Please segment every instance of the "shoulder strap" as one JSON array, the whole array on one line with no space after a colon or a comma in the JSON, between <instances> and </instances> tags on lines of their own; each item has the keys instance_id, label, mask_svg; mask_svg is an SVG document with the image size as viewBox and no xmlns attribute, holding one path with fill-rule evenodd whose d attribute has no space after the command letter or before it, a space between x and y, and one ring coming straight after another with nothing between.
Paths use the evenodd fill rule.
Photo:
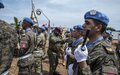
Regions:
<instances>
[{"instance_id":1,"label":"shoulder strap","mask_svg":"<svg viewBox=\"0 0 120 75\"><path fill-rule=\"evenodd\" d=\"M29 50L31 42L31 37L27 34L25 35L27 35L29 39L28 43L28 47L29 47L25 54L29 53L30 49Z\"/></svg>"}]
</instances>

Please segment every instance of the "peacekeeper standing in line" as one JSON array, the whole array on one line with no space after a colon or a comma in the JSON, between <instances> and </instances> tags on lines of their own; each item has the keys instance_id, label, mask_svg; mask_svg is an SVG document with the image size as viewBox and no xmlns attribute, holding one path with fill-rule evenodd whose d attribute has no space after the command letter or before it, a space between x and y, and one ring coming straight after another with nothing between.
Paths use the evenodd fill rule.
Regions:
<instances>
[{"instance_id":1,"label":"peacekeeper standing in line","mask_svg":"<svg viewBox=\"0 0 120 75\"><path fill-rule=\"evenodd\" d=\"M32 71L32 66L34 62L34 58L33 54L34 48L35 38L35 34L32 29L33 23L33 22L29 17L28 19L27 17L23 19L23 23L22 26L25 31L25 34L22 34L20 42L20 46L19 57L18 65L19 69L19 75L31 75Z\"/></svg>"},{"instance_id":2,"label":"peacekeeper standing in line","mask_svg":"<svg viewBox=\"0 0 120 75\"><path fill-rule=\"evenodd\" d=\"M73 64L75 60L76 62L74 55L74 51L78 46L79 45L83 42L83 34L82 36L83 27L81 25L77 25L73 27L74 31L72 33L73 38L75 38L75 39L72 43L70 47L69 45L66 49L66 55L65 55L67 58L67 63L68 75L73 75Z\"/></svg>"},{"instance_id":3,"label":"peacekeeper standing in line","mask_svg":"<svg viewBox=\"0 0 120 75\"><path fill-rule=\"evenodd\" d=\"M54 75L58 74L60 73L56 72L56 70L58 63L59 52L60 50L61 44L64 44L66 40L63 40L61 36L61 29L58 27L56 27L53 31L51 35L50 33L49 44L48 54L50 67L49 70L49 75Z\"/></svg>"},{"instance_id":4,"label":"peacekeeper standing in line","mask_svg":"<svg viewBox=\"0 0 120 75\"><path fill-rule=\"evenodd\" d=\"M118 57L118 63L119 61L118 70L118 75L120 75L120 33L118 36L118 43L116 47L116 53Z\"/></svg>"},{"instance_id":5,"label":"peacekeeper standing in line","mask_svg":"<svg viewBox=\"0 0 120 75\"><path fill-rule=\"evenodd\" d=\"M38 30L37 43L36 50L33 52L35 60L34 64L35 72L38 73L40 74L38 75L42 75L42 59L44 54L46 53L44 51L45 47L44 49L45 45L45 37L44 33L45 29L44 27L38 27L37 30Z\"/></svg>"},{"instance_id":6,"label":"peacekeeper standing in line","mask_svg":"<svg viewBox=\"0 0 120 75\"><path fill-rule=\"evenodd\" d=\"M106 43L107 44L111 46L112 44L112 36L111 31L107 31L107 30L103 33L103 37Z\"/></svg>"},{"instance_id":7,"label":"peacekeeper standing in line","mask_svg":"<svg viewBox=\"0 0 120 75\"><path fill-rule=\"evenodd\" d=\"M100 12L95 10L90 10L92 11L88 11L84 16L85 22L84 26L85 24L85 30L90 31L88 35L89 41L87 44L82 47L81 46L80 44L76 50L75 50L74 54L76 59L79 64L79 66L78 73L76 74L72 74L75 75L118 75L117 69L117 65L116 63L117 61L114 54L115 54L111 47L105 44L104 45L104 40L102 34L105 30L108 24L109 20L109 18L107 16Z\"/></svg>"}]
</instances>

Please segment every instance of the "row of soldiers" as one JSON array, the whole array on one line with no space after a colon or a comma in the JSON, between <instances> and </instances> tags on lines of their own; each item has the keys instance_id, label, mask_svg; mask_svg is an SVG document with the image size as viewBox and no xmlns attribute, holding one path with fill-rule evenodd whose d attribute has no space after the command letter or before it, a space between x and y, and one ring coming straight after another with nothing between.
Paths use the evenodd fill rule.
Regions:
<instances>
[{"instance_id":1,"label":"row of soldiers","mask_svg":"<svg viewBox=\"0 0 120 75\"><path fill-rule=\"evenodd\" d=\"M37 27L37 26L33 28L34 23L33 22L30 18L24 18L23 21L22 26L23 30L22 30L20 38L18 38L15 29L13 29L10 25L5 22L1 20L0 21L0 75L9 75L9 70L12 59L15 54L18 59L19 75L32 75L33 70L34 71L41 75L42 75L42 60L48 56L49 58L49 62L50 66L49 71L49 75L55 75L56 73L55 69L56 70L58 63L58 58L61 52L60 53L61 43L63 47L66 43L66 47L64 52L66 61L67 63L68 74L71 75L118 75L118 67L119 65L117 61L116 54L114 50L112 50L111 46L108 42L107 44L106 41L103 37L103 34L105 31L109 21L109 19L107 16L100 12L95 10L90 10L92 11L89 11L84 15L85 23L83 26L78 25L73 27L74 30L71 32L69 37L67 38L63 38L61 37L62 33L60 28L56 28L50 33L49 40L49 46L48 50L45 50L46 44L46 40L48 39L45 27Z\"/></svg>"},{"instance_id":2,"label":"row of soldiers","mask_svg":"<svg viewBox=\"0 0 120 75\"><path fill-rule=\"evenodd\" d=\"M50 63L50 75L54 75L55 71L56 68L58 63L58 59L60 43L62 44L66 43L65 54L65 58L67 63L66 66L68 71L68 75L119 75L119 64L117 55L119 55L120 54L116 53L116 50L113 50L111 46L111 37L107 35L109 34L106 30L107 26L109 22L109 18L107 16L100 12L95 10L90 10L92 11L88 11L84 16L85 22L83 26L79 25L74 26L73 29L74 29L71 33L70 37L67 39L61 39L61 40L56 37L56 38L51 36L50 39L50 45L54 45L49 47L48 53L50 53L49 56L50 54L52 58L49 58ZM54 35L58 36L58 34L54 33ZM56 39L57 41L54 40Z\"/></svg>"},{"instance_id":3,"label":"row of soldiers","mask_svg":"<svg viewBox=\"0 0 120 75\"><path fill-rule=\"evenodd\" d=\"M72 42L66 49L65 52L66 50L65 60L66 58L67 62L68 75L119 75L118 71L119 65L118 59L117 56L116 51L111 48L111 44L110 40L112 39L108 39L111 37L106 37L108 33L109 32L105 32L107 26L109 21L109 18L107 16L100 12L95 10L90 10L92 11L88 11L84 16L85 22L83 26L77 25L78 26L74 26L74 31L72 33L72 37L75 38ZM88 39L85 38L87 37Z\"/></svg>"}]
</instances>

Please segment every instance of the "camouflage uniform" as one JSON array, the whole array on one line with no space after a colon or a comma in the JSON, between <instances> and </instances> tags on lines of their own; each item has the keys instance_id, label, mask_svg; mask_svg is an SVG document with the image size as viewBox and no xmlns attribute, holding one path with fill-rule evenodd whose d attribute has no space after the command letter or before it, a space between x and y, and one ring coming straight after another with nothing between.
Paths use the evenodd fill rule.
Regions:
<instances>
[{"instance_id":1,"label":"camouflage uniform","mask_svg":"<svg viewBox=\"0 0 120 75\"><path fill-rule=\"evenodd\" d=\"M35 33L30 29L32 28L28 28L28 30L27 28L25 34L23 34L21 38L20 45L21 48L19 52L19 57L20 55L18 63L19 71L19 75L30 75L31 73L32 66L34 62L34 58L33 54L32 54L34 50L35 38Z\"/></svg>"},{"instance_id":2,"label":"camouflage uniform","mask_svg":"<svg viewBox=\"0 0 120 75\"><path fill-rule=\"evenodd\" d=\"M16 45L18 41L17 42L17 38L16 35L17 37L16 31L12 28L14 27L10 27L12 26L7 23L1 20L0 21L0 75L4 74L2 73L6 73L10 72L8 71L10 67L13 57L13 54L15 47L16 49ZM3 75L7 75L9 74L5 74Z\"/></svg>"},{"instance_id":3,"label":"camouflage uniform","mask_svg":"<svg viewBox=\"0 0 120 75\"><path fill-rule=\"evenodd\" d=\"M108 74L113 75L117 75L117 67L116 69L117 64L116 66L117 62L116 64L117 61L115 57L115 54L113 53L115 53L110 46L109 46L104 43L105 42L101 40L99 41L98 41L92 45L93 46L88 47L88 53L89 57L87 61L87 63L89 66L85 68L81 69L79 67L79 72L76 74L79 75L77 74L82 75L110 75ZM75 73L74 75L76 75Z\"/></svg>"},{"instance_id":4,"label":"camouflage uniform","mask_svg":"<svg viewBox=\"0 0 120 75\"><path fill-rule=\"evenodd\" d=\"M42 71L42 57L44 54L43 50L44 50L45 41L45 37L43 33L39 33L41 34L37 36L37 48L34 52L35 62L35 70L37 73L41 73Z\"/></svg>"},{"instance_id":5,"label":"camouflage uniform","mask_svg":"<svg viewBox=\"0 0 120 75\"><path fill-rule=\"evenodd\" d=\"M59 51L62 43L65 43L65 41L61 39L61 36L56 36L53 34L51 34L49 40L49 45L48 54L50 66L49 71L50 72L49 75L53 75L53 74L55 71L57 67L58 63Z\"/></svg>"},{"instance_id":6,"label":"camouflage uniform","mask_svg":"<svg viewBox=\"0 0 120 75\"><path fill-rule=\"evenodd\" d=\"M115 53L112 49L111 46L107 45L104 40L102 34L105 30L105 29L107 26L109 22L109 18L104 14L98 11L94 10L89 10L91 11L86 12L84 16L85 22L84 26L86 30L87 28L88 30L86 33L86 34L88 35L84 36L89 38L89 42L86 44L87 48L86 51L88 48L88 56L87 54L83 54L83 59L84 57L84 55L86 55L87 57L85 57L85 61L79 61L79 65L83 65L84 67L81 66L81 69L79 66L79 73L77 75L117 75L117 61ZM79 52L80 56L81 54L82 56L82 51L81 53ZM101 28L100 30L99 26L100 24ZM88 31L90 32L88 33L87 33ZM76 60L78 61L77 58ZM77 74L73 74L75 75ZM97 28L99 29L96 29ZM84 51L83 52L84 53ZM88 57L88 59L87 58Z\"/></svg>"},{"instance_id":7,"label":"camouflage uniform","mask_svg":"<svg viewBox=\"0 0 120 75\"><path fill-rule=\"evenodd\" d=\"M120 42L119 42L116 48L116 51L118 58L119 65L118 70L118 74L120 75Z\"/></svg>"}]
</instances>

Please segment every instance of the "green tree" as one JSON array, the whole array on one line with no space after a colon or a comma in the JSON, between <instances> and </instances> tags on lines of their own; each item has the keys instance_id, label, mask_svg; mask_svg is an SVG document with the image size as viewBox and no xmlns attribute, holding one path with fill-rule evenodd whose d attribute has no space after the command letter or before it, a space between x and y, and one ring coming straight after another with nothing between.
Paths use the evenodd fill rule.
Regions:
<instances>
[{"instance_id":1,"label":"green tree","mask_svg":"<svg viewBox=\"0 0 120 75\"><path fill-rule=\"evenodd\" d=\"M111 27L107 27L107 29L105 30L116 31L115 29Z\"/></svg>"}]
</instances>

